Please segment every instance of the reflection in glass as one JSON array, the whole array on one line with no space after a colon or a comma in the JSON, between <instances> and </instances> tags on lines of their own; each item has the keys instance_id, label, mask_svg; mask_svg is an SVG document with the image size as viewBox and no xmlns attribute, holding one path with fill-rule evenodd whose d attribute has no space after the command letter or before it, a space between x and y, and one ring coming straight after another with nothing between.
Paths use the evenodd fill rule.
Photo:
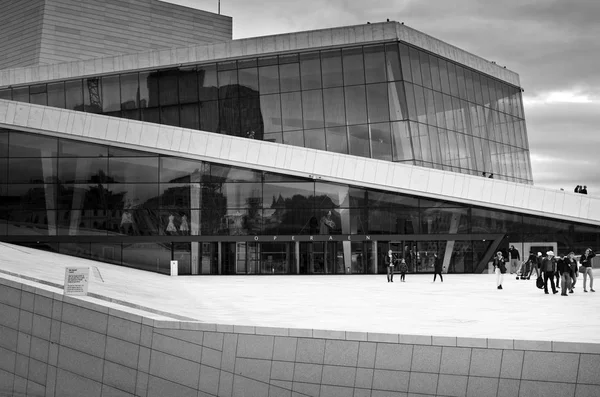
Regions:
<instances>
[{"instance_id":1,"label":"reflection in glass","mask_svg":"<svg viewBox=\"0 0 600 397\"><path fill-rule=\"evenodd\" d=\"M366 157L370 157L369 130L367 125L356 125L348 127L349 147L349 151L351 155Z\"/></svg>"},{"instance_id":2,"label":"reflection in glass","mask_svg":"<svg viewBox=\"0 0 600 397\"><path fill-rule=\"evenodd\" d=\"M139 108L139 80L138 73L131 73L127 74L120 74L120 94L121 108L122 110L135 109Z\"/></svg>"},{"instance_id":3,"label":"reflection in glass","mask_svg":"<svg viewBox=\"0 0 600 397\"><path fill-rule=\"evenodd\" d=\"M304 130L305 147L310 148L321 150L326 150L325 133L323 127L318 129Z\"/></svg>"},{"instance_id":4,"label":"reflection in glass","mask_svg":"<svg viewBox=\"0 0 600 397\"><path fill-rule=\"evenodd\" d=\"M386 122L387 123L369 124L370 132L370 139L372 154L372 158L383 160L392 161L392 145L390 131L390 124Z\"/></svg>"},{"instance_id":5,"label":"reflection in glass","mask_svg":"<svg viewBox=\"0 0 600 397\"><path fill-rule=\"evenodd\" d=\"M322 90L313 90L311 91L302 91L303 122L304 128L309 129L323 127L324 123L323 109L322 94Z\"/></svg>"},{"instance_id":6,"label":"reflection in glass","mask_svg":"<svg viewBox=\"0 0 600 397\"><path fill-rule=\"evenodd\" d=\"M328 51L322 51L321 54L322 76L323 88L342 86L343 84L342 73L341 50L330 50Z\"/></svg>"},{"instance_id":7,"label":"reflection in glass","mask_svg":"<svg viewBox=\"0 0 600 397\"><path fill-rule=\"evenodd\" d=\"M368 110L368 121L372 123L384 121L389 121L388 96L388 88L386 83L381 83L379 84L371 84L366 86Z\"/></svg>"},{"instance_id":8,"label":"reflection in glass","mask_svg":"<svg viewBox=\"0 0 600 397\"><path fill-rule=\"evenodd\" d=\"M303 127L302 118L302 109L301 92L293 92L291 93L281 93L282 126L284 131L300 129Z\"/></svg>"},{"instance_id":9,"label":"reflection in glass","mask_svg":"<svg viewBox=\"0 0 600 397\"><path fill-rule=\"evenodd\" d=\"M112 112L116 111L121 110L120 87L118 74L113 76L105 76L101 78L102 86L102 112Z\"/></svg>"},{"instance_id":10,"label":"reflection in glass","mask_svg":"<svg viewBox=\"0 0 600 397\"><path fill-rule=\"evenodd\" d=\"M346 48L342 50L344 85L346 86L350 85L365 84L365 73L363 60L362 47L356 48Z\"/></svg>"},{"instance_id":11,"label":"reflection in glass","mask_svg":"<svg viewBox=\"0 0 600 397\"><path fill-rule=\"evenodd\" d=\"M347 125L366 123L367 121L367 112L366 105L365 86L363 85L358 86L346 87L345 89L346 119Z\"/></svg>"},{"instance_id":12,"label":"reflection in glass","mask_svg":"<svg viewBox=\"0 0 600 397\"><path fill-rule=\"evenodd\" d=\"M297 131L284 131L283 134L283 143L289 145L297 146L300 147L304 147L305 145L303 133L302 129Z\"/></svg>"},{"instance_id":13,"label":"reflection in glass","mask_svg":"<svg viewBox=\"0 0 600 397\"><path fill-rule=\"evenodd\" d=\"M259 67L259 81L260 93L261 95L275 93L279 92L279 70L277 65L270 66Z\"/></svg>"},{"instance_id":14,"label":"reflection in glass","mask_svg":"<svg viewBox=\"0 0 600 397\"><path fill-rule=\"evenodd\" d=\"M47 105L47 91L46 84L40 84L38 85L33 85L29 87L29 92L30 96L28 102L34 104L45 106Z\"/></svg>"},{"instance_id":15,"label":"reflection in glass","mask_svg":"<svg viewBox=\"0 0 600 397\"><path fill-rule=\"evenodd\" d=\"M326 135L327 151L345 154L349 153L348 152L348 140L346 127L330 127L326 129Z\"/></svg>"},{"instance_id":16,"label":"reflection in glass","mask_svg":"<svg viewBox=\"0 0 600 397\"><path fill-rule=\"evenodd\" d=\"M217 75L216 67L215 63L210 65L205 65L199 66L197 70L198 86L198 92L200 102L207 101L218 100Z\"/></svg>"},{"instance_id":17,"label":"reflection in glass","mask_svg":"<svg viewBox=\"0 0 600 397\"><path fill-rule=\"evenodd\" d=\"M282 120L281 111L280 94L276 94L272 95L260 95L260 107L262 115L262 119L264 124L264 132L269 133L278 132L282 130Z\"/></svg>"},{"instance_id":18,"label":"reflection in glass","mask_svg":"<svg viewBox=\"0 0 600 397\"><path fill-rule=\"evenodd\" d=\"M281 92L296 91L300 90L300 78L299 63L289 63L287 64L283 64L279 66L280 88Z\"/></svg>"},{"instance_id":19,"label":"reflection in glass","mask_svg":"<svg viewBox=\"0 0 600 397\"><path fill-rule=\"evenodd\" d=\"M314 52L310 53L300 53L300 69L302 86L302 90L318 89L321 88L321 68L320 57L318 52Z\"/></svg>"}]
</instances>

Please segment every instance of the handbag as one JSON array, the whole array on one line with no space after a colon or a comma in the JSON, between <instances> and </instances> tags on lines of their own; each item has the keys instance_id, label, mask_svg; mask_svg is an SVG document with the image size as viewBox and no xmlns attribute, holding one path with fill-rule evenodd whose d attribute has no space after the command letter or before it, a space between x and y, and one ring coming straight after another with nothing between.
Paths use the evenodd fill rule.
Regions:
<instances>
[{"instance_id":1,"label":"handbag","mask_svg":"<svg viewBox=\"0 0 600 397\"><path fill-rule=\"evenodd\" d=\"M504 262L501 262L500 265L500 270L501 274L505 274L507 271L507 269Z\"/></svg>"},{"instance_id":2,"label":"handbag","mask_svg":"<svg viewBox=\"0 0 600 397\"><path fill-rule=\"evenodd\" d=\"M585 273L586 271L586 267L585 267L582 265L581 265L578 270L581 273Z\"/></svg>"},{"instance_id":3,"label":"handbag","mask_svg":"<svg viewBox=\"0 0 600 397\"><path fill-rule=\"evenodd\" d=\"M536 287L539 289L543 289L544 287L544 282L542 276L539 276L536 280Z\"/></svg>"}]
</instances>

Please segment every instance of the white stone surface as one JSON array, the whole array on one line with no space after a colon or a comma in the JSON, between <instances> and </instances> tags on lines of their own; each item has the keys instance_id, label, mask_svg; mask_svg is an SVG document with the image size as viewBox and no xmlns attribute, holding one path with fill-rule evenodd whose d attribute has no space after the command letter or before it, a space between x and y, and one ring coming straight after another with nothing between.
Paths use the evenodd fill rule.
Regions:
<instances>
[{"instance_id":1,"label":"white stone surface","mask_svg":"<svg viewBox=\"0 0 600 397\"><path fill-rule=\"evenodd\" d=\"M495 275L465 275L445 274L443 283L432 283L432 276L408 274L405 283L386 283L386 275L292 276L221 276L173 277L21 247L2 243L0 247L0 270L63 285L65 266L98 266L105 283L92 279L89 292L134 304L196 319L209 324L290 328L290 335L304 329L312 335L312 330L324 330L369 333L368 338L391 338L395 342L408 340L397 335L411 335L422 343L433 335L432 343L457 345L457 338L487 338L489 348L516 348L530 350L552 350L550 341L600 343L600 317L592 314L600 312L600 293L583 293L581 276L573 293L567 297L545 293L535 287L535 280L523 281L506 276L503 291L495 288ZM18 278L22 282L41 288L57 289ZM95 301L92 297L73 298L80 302ZM0 272L0 279L17 279ZM140 310L126 309L139 315ZM564 317L556 313L570 313ZM172 326L174 322L160 322ZM552 321L539 321L546 317ZM597 279L600 271L594 270Z\"/></svg>"}]
</instances>

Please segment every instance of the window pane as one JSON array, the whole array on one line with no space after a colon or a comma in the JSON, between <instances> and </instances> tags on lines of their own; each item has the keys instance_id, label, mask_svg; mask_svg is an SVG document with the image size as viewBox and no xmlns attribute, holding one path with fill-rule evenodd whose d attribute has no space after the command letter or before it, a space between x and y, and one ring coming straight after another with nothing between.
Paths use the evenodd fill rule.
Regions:
<instances>
[{"instance_id":1,"label":"window pane","mask_svg":"<svg viewBox=\"0 0 600 397\"><path fill-rule=\"evenodd\" d=\"M398 46L400 57L402 72L402 76L403 80L411 82L412 80L411 65L409 51L409 47L402 43L398 43Z\"/></svg>"},{"instance_id":2,"label":"window pane","mask_svg":"<svg viewBox=\"0 0 600 397\"><path fill-rule=\"evenodd\" d=\"M366 105L365 86L363 85L357 86L345 87L345 101L347 113L347 125L366 123L367 121L367 112Z\"/></svg>"},{"instance_id":3,"label":"window pane","mask_svg":"<svg viewBox=\"0 0 600 397\"><path fill-rule=\"evenodd\" d=\"M327 151L346 154L348 153L348 143L346 127L333 127L329 128L326 128L326 135Z\"/></svg>"},{"instance_id":4,"label":"window pane","mask_svg":"<svg viewBox=\"0 0 600 397\"><path fill-rule=\"evenodd\" d=\"M250 138L262 140L264 129L260 106L260 98L257 96L253 96L249 97L244 97L239 99L240 106L241 136L250 137Z\"/></svg>"},{"instance_id":5,"label":"window pane","mask_svg":"<svg viewBox=\"0 0 600 397\"><path fill-rule=\"evenodd\" d=\"M421 140L419 134L419 127L418 123L410 122L409 125L411 137L411 141L413 146L413 151L415 160L422 160ZM428 148L425 150L429 150Z\"/></svg>"},{"instance_id":6,"label":"window pane","mask_svg":"<svg viewBox=\"0 0 600 397\"><path fill-rule=\"evenodd\" d=\"M348 129L349 144L350 154L353 155L365 157L370 157L369 138L369 130L367 125L356 125L354 126L349 126Z\"/></svg>"},{"instance_id":7,"label":"window pane","mask_svg":"<svg viewBox=\"0 0 600 397\"><path fill-rule=\"evenodd\" d=\"M109 177L113 179L116 182L128 183L151 182L158 182L158 157L113 157L109 159Z\"/></svg>"},{"instance_id":8,"label":"window pane","mask_svg":"<svg viewBox=\"0 0 600 397\"><path fill-rule=\"evenodd\" d=\"M219 99L232 98L238 98L238 88L237 69L232 69L234 70L218 71L219 93Z\"/></svg>"},{"instance_id":9,"label":"window pane","mask_svg":"<svg viewBox=\"0 0 600 397\"><path fill-rule=\"evenodd\" d=\"M101 183L105 183L108 172L108 158L95 158L60 158L58 164L58 178L61 183L84 183L88 182Z\"/></svg>"},{"instance_id":10,"label":"window pane","mask_svg":"<svg viewBox=\"0 0 600 397\"><path fill-rule=\"evenodd\" d=\"M179 106L175 105L176 106L164 106L160 108L161 117L160 122L162 124L174 126L179 126Z\"/></svg>"},{"instance_id":11,"label":"window pane","mask_svg":"<svg viewBox=\"0 0 600 397\"><path fill-rule=\"evenodd\" d=\"M380 83L378 84L371 84L366 86L368 110L368 123L380 122L389 120L388 95L388 88L386 83Z\"/></svg>"},{"instance_id":12,"label":"window pane","mask_svg":"<svg viewBox=\"0 0 600 397\"><path fill-rule=\"evenodd\" d=\"M13 88L12 95L12 101L25 102L25 103L29 102L29 87L25 86L27 87L23 87Z\"/></svg>"},{"instance_id":13,"label":"window pane","mask_svg":"<svg viewBox=\"0 0 600 397\"><path fill-rule=\"evenodd\" d=\"M408 125L408 122L393 122L391 124L393 157L393 161L400 161L411 160L413 159L411 143Z\"/></svg>"},{"instance_id":14,"label":"window pane","mask_svg":"<svg viewBox=\"0 0 600 397\"><path fill-rule=\"evenodd\" d=\"M9 157L56 157L58 140L57 138L42 136L35 134L30 134L21 132L11 131L9 138Z\"/></svg>"},{"instance_id":15,"label":"window pane","mask_svg":"<svg viewBox=\"0 0 600 397\"><path fill-rule=\"evenodd\" d=\"M239 99L235 98L219 100L219 132L227 135L240 136L240 124L239 103Z\"/></svg>"},{"instance_id":16,"label":"window pane","mask_svg":"<svg viewBox=\"0 0 600 397\"><path fill-rule=\"evenodd\" d=\"M422 85L421 67L421 63L418 50L412 47L409 47L409 53L412 75L412 80L414 84Z\"/></svg>"},{"instance_id":17,"label":"window pane","mask_svg":"<svg viewBox=\"0 0 600 397\"><path fill-rule=\"evenodd\" d=\"M72 110L83 111L83 97L82 80L73 80L65 82L66 98L66 109Z\"/></svg>"},{"instance_id":18,"label":"window pane","mask_svg":"<svg viewBox=\"0 0 600 397\"><path fill-rule=\"evenodd\" d=\"M144 108L148 107L152 108L158 106L159 102L158 72L154 71L152 72L140 72L139 76L140 86L140 107Z\"/></svg>"},{"instance_id":19,"label":"window pane","mask_svg":"<svg viewBox=\"0 0 600 397\"><path fill-rule=\"evenodd\" d=\"M473 80L472 73L469 69L464 69L465 82L467 91L467 99L471 102L475 102L475 97Z\"/></svg>"},{"instance_id":20,"label":"window pane","mask_svg":"<svg viewBox=\"0 0 600 397\"><path fill-rule=\"evenodd\" d=\"M403 120L408 118L408 112L406 100L406 94L404 90L404 86L402 82L393 82L388 84L388 92L389 114L390 120Z\"/></svg>"},{"instance_id":21,"label":"window pane","mask_svg":"<svg viewBox=\"0 0 600 397\"><path fill-rule=\"evenodd\" d=\"M180 105L180 114L179 125L184 128L199 129L199 111L197 102L190 104Z\"/></svg>"},{"instance_id":22,"label":"window pane","mask_svg":"<svg viewBox=\"0 0 600 397\"><path fill-rule=\"evenodd\" d=\"M385 52L387 76L387 81L394 81L401 80L402 76L400 64L400 60L397 43L385 44Z\"/></svg>"},{"instance_id":23,"label":"window pane","mask_svg":"<svg viewBox=\"0 0 600 397\"><path fill-rule=\"evenodd\" d=\"M280 88L281 92L296 91L300 90L300 80L299 63L288 63L290 64L279 65Z\"/></svg>"},{"instance_id":24,"label":"window pane","mask_svg":"<svg viewBox=\"0 0 600 397\"><path fill-rule=\"evenodd\" d=\"M286 144L295 146L304 147L304 138L302 129L297 131L284 131L283 134L283 143Z\"/></svg>"},{"instance_id":25,"label":"window pane","mask_svg":"<svg viewBox=\"0 0 600 397\"><path fill-rule=\"evenodd\" d=\"M198 80L195 66L186 68L180 68L178 73L179 95L179 103L183 104L188 103L194 103L198 101Z\"/></svg>"},{"instance_id":26,"label":"window pane","mask_svg":"<svg viewBox=\"0 0 600 397\"><path fill-rule=\"evenodd\" d=\"M390 130L390 123L379 123L377 124L370 124L370 137L372 153L372 158L390 161L392 160L392 146Z\"/></svg>"},{"instance_id":27,"label":"window pane","mask_svg":"<svg viewBox=\"0 0 600 397\"><path fill-rule=\"evenodd\" d=\"M323 90L324 113L325 119L325 125L328 127L336 127L345 125L345 114L344 97L343 88L332 88Z\"/></svg>"},{"instance_id":28,"label":"window pane","mask_svg":"<svg viewBox=\"0 0 600 397\"><path fill-rule=\"evenodd\" d=\"M458 86L458 91L459 95L458 96L462 99L467 99L466 86L464 74L464 69L460 66L456 66L456 71Z\"/></svg>"},{"instance_id":29,"label":"window pane","mask_svg":"<svg viewBox=\"0 0 600 397\"><path fill-rule=\"evenodd\" d=\"M159 92L160 106L178 104L178 70L167 70L159 72Z\"/></svg>"},{"instance_id":30,"label":"window pane","mask_svg":"<svg viewBox=\"0 0 600 397\"><path fill-rule=\"evenodd\" d=\"M431 80L431 74L430 67L429 56L426 52L419 51L421 65L422 85L427 88L431 88L432 87Z\"/></svg>"},{"instance_id":31,"label":"window pane","mask_svg":"<svg viewBox=\"0 0 600 397\"><path fill-rule=\"evenodd\" d=\"M262 118L264 125L264 132L267 133L278 132L282 130L281 111L280 94L276 94L272 95L260 95L260 106L262 114Z\"/></svg>"},{"instance_id":32,"label":"window pane","mask_svg":"<svg viewBox=\"0 0 600 397\"><path fill-rule=\"evenodd\" d=\"M139 108L138 94L139 96L139 78L137 73L126 74L120 75L121 107L122 110L135 109Z\"/></svg>"},{"instance_id":33,"label":"window pane","mask_svg":"<svg viewBox=\"0 0 600 397\"><path fill-rule=\"evenodd\" d=\"M428 89L424 89L425 100L425 104L427 116L427 123L431 125L436 125L437 121L435 115L434 95L432 90Z\"/></svg>"},{"instance_id":34,"label":"window pane","mask_svg":"<svg viewBox=\"0 0 600 397\"><path fill-rule=\"evenodd\" d=\"M156 123L160 123L160 115L159 108L145 108L147 109L142 109L141 114L141 120L147 122Z\"/></svg>"},{"instance_id":35,"label":"window pane","mask_svg":"<svg viewBox=\"0 0 600 397\"><path fill-rule=\"evenodd\" d=\"M305 129L319 128L324 126L323 106L322 99L322 90L314 90L310 91L302 91L302 103L304 126Z\"/></svg>"},{"instance_id":36,"label":"window pane","mask_svg":"<svg viewBox=\"0 0 600 397\"><path fill-rule=\"evenodd\" d=\"M254 96L258 95L259 91L258 78L258 68L254 67L252 68L238 69L239 89L239 93L240 97L250 96Z\"/></svg>"},{"instance_id":37,"label":"window pane","mask_svg":"<svg viewBox=\"0 0 600 397\"><path fill-rule=\"evenodd\" d=\"M119 76L118 75L114 76L108 76L102 77L102 112L110 112L117 111L121 109L120 91L119 80Z\"/></svg>"},{"instance_id":38,"label":"window pane","mask_svg":"<svg viewBox=\"0 0 600 397\"><path fill-rule=\"evenodd\" d=\"M8 158L8 179L9 183L52 183L56 181L56 158L32 158L28 159L20 158Z\"/></svg>"},{"instance_id":39,"label":"window pane","mask_svg":"<svg viewBox=\"0 0 600 397\"><path fill-rule=\"evenodd\" d=\"M38 85L30 86L29 94L30 93L29 103L45 106L47 105L47 90L45 84Z\"/></svg>"},{"instance_id":40,"label":"window pane","mask_svg":"<svg viewBox=\"0 0 600 397\"><path fill-rule=\"evenodd\" d=\"M364 84L365 80L364 73L364 69L362 49L361 47L357 48L342 49L343 63L344 84L345 86L349 85Z\"/></svg>"},{"instance_id":41,"label":"window pane","mask_svg":"<svg viewBox=\"0 0 600 397\"><path fill-rule=\"evenodd\" d=\"M414 93L416 108L416 120L422 123L427 123L427 112L423 87L416 85L414 87Z\"/></svg>"},{"instance_id":42,"label":"window pane","mask_svg":"<svg viewBox=\"0 0 600 397\"><path fill-rule=\"evenodd\" d=\"M160 182L165 182L194 183L204 181L209 173L209 164L198 161L188 160L171 157L160 157Z\"/></svg>"},{"instance_id":43,"label":"window pane","mask_svg":"<svg viewBox=\"0 0 600 397\"><path fill-rule=\"evenodd\" d=\"M341 86L343 83L342 67L341 56L341 51L339 50L321 51L322 74L323 88Z\"/></svg>"},{"instance_id":44,"label":"window pane","mask_svg":"<svg viewBox=\"0 0 600 397\"><path fill-rule=\"evenodd\" d=\"M441 85L440 73L438 63L438 58L430 54L429 59L431 69L432 87L434 90L441 91L442 88Z\"/></svg>"},{"instance_id":45,"label":"window pane","mask_svg":"<svg viewBox=\"0 0 600 397\"><path fill-rule=\"evenodd\" d=\"M108 157L108 146L80 142L63 139L59 140L59 157Z\"/></svg>"},{"instance_id":46,"label":"window pane","mask_svg":"<svg viewBox=\"0 0 600 397\"><path fill-rule=\"evenodd\" d=\"M264 94L275 93L279 92L279 77L278 66L272 64L272 66L259 67L259 77L260 95Z\"/></svg>"},{"instance_id":47,"label":"window pane","mask_svg":"<svg viewBox=\"0 0 600 397\"><path fill-rule=\"evenodd\" d=\"M292 93L282 93L281 96L282 123L284 131L301 129L303 125L302 120L302 113L301 92L294 92Z\"/></svg>"},{"instance_id":48,"label":"window pane","mask_svg":"<svg viewBox=\"0 0 600 397\"><path fill-rule=\"evenodd\" d=\"M304 130L305 146L308 148L312 148L322 150L326 150L325 137L325 133L324 129L320 128L320 129Z\"/></svg>"},{"instance_id":49,"label":"window pane","mask_svg":"<svg viewBox=\"0 0 600 397\"><path fill-rule=\"evenodd\" d=\"M367 83L374 83L386 81L386 65L393 68L394 54L390 53L388 56L389 63L386 63L386 55L383 45L375 45L373 46L368 46L364 47L364 51L365 55L364 59L365 65L365 77ZM392 44L391 47L396 49L396 64L399 68L399 62L397 58L397 47ZM394 72L392 70L392 77Z\"/></svg>"},{"instance_id":50,"label":"window pane","mask_svg":"<svg viewBox=\"0 0 600 397\"><path fill-rule=\"evenodd\" d=\"M454 63L448 62L447 61L447 66L449 78L450 90L451 95L458 97L459 95L457 78L456 73L456 68Z\"/></svg>"},{"instance_id":51,"label":"window pane","mask_svg":"<svg viewBox=\"0 0 600 397\"><path fill-rule=\"evenodd\" d=\"M405 83L405 87L407 103L408 114L408 118L412 120L417 120L417 110L415 100L414 89L414 85L410 83Z\"/></svg>"},{"instance_id":52,"label":"window pane","mask_svg":"<svg viewBox=\"0 0 600 397\"><path fill-rule=\"evenodd\" d=\"M321 66L320 57L318 52L311 53L304 53L300 54L300 63L302 90L316 89L321 88Z\"/></svg>"},{"instance_id":53,"label":"window pane","mask_svg":"<svg viewBox=\"0 0 600 397\"><path fill-rule=\"evenodd\" d=\"M0 89L0 99L12 100L12 90L9 88L5 88L7 89Z\"/></svg>"},{"instance_id":54,"label":"window pane","mask_svg":"<svg viewBox=\"0 0 600 397\"><path fill-rule=\"evenodd\" d=\"M218 98L217 77L216 64L208 65L199 66L197 71L198 87L199 101L207 101L219 99Z\"/></svg>"},{"instance_id":55,"label":"window pane","mask_svg":"<svg viewBox=\"0 0 600 397\"><path fill-rule=\"evenodd\" d=\"M65 103L65 87L64 82L58 82L56 83L49 83L47 88L48 92L48 106L60 108L65 108L66 104Z\"/></svg>"},{"instance_id":56,"label":"window pane","mask_svg":"<svg viewBox=\"0 0 600 397\"><path fill-rule=\"evenodd\" d=\"M446 128L446 123L444 107L444 103L443 96L440 92L434 91L433 93L435 109L436 123L439 127Z\"/></svg>"},{"instance_id":57,"label":"window pane","mask_svg":"<svg viewBox=\"0 0 600 397\"><path fill-rule=\"evenodd\" d=\"M210 101L208 102L202 102L199 104L200 120L200 130L204 131L213 132L217 132L218 128L219 120L218 101Z\"/></svg>"}]
</instances>

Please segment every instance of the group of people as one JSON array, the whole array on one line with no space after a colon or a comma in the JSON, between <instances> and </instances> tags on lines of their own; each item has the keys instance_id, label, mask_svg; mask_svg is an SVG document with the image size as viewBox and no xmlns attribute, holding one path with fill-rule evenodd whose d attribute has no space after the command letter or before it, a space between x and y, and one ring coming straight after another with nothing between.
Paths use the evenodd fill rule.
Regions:
<instances>
[{"instance_id":1,"label":"group of people","mask_svg":"<svg viewBox=\"0 0 600 397\"><path fill-rule=\"evenodd\" d=\"M385 262L387 270L387 282L393 282L393 278L396 266L398 267L398 271L400 272L401 282L405 282L405 278L406 274L409 270L405 259L395 257L392 250L389 250L385 258ZM438 258L437 254L434 254L434 277L433 281L435 282L438 274L442 283L443 279L442 273L443 267L442 261Z\"/></svg>"},{"instance_id":2,"label":"group of people","mask_svg":"<svg viewBox=\"0 0 600 397\"><path fill-rule=\"evenodd\" d=\"M508 262L512 273L513 266L516 265L516 273L521 272L521 278L529 279L535 271L537 279L542 278L544 292L549 295L548 286L549 280L553 294L558 293L558 289L561 288L561 296L568 296L568 293L573 293L579 272L583 274L583 291L588 293L587 286L587 278L590 278L590 292L595 292L593 286L592 259L595 255L591 248L586 249L585 253L580 256L579 264L573 251L566 255L556 257L553 251L547 251L545 258L540 251L536 255L531 251L527 261L523 263L519 261L519 253L513 246L509 249L510 255L510 262L501 251L497 252L493 262L494 271L496 275L496 279L497 289L503 289L502 286L504 275L508 270L506 266Z\"/></svg>"},{"instance_id":3,"label":"group of people","mask_svg":"<svg viewBox=\"0 0 600 397\"><path fill-rule=\"evenodd\" d=\"M585 186L577 185L574 190L575 193L586 194L587 196L587 186Z\"/></svg>"}]
</instances>

